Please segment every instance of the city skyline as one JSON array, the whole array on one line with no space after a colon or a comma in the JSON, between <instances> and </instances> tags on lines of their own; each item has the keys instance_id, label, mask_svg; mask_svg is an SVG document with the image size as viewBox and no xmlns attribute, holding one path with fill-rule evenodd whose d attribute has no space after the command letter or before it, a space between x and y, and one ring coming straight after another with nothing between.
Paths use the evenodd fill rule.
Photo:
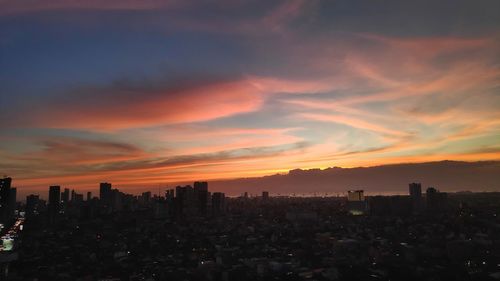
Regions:
<instances>
[{"instance_id":1,"label":"city skyline","mask_svg":"<svg viewBox=\"0 0 500 281\"><path fill-rule=\"evenodd\" d=\"M404 163L420 163L447 160L476 162L500 160L500 98L498 94L500 83L500 22L498 1L456 1L405 3L390 1L382 5L366 1L289 1L257 2L233 1L207 2L175 1L69 1L49 0L42 3L11 1L0 2L0 174L12 177L19 192L45 191L51 185L85 190L107 180L119 186L143 188L201 180L214 181L268 176L296 169L368 167ZM417 180L425 182L426 178L410 178L406 182ZM487 184L478 180L478 187ZM303 186L305 194L311 188Z\"/></svg>"},{"instance_id":2,"label":"city skyline","mask_svg":"<svg viewBox=\"0 0 500 281\"><path fill-rule=\"evenodd\" d=\"M441 191L453 193L467 193L474 192L485 193L498 191L498 174L500 174L500 161L461 162L457 161L441 161L433 162L384 165L380 166L351 168L331 167L324 169L297 169L282 173L260 177L227 179L210 181L212 190L216 192L221 192L230 197L239 197L246 194L252 197L257 196L264 192L274 196L297 197L332 197L343 196L353 189L362 189L370 196L380 196L403 195L407 193L407 185L409 181L421 182L425 187L438 187ZM132 186L122 183L114 183L115 187L128 194L135 195L140 195L146 192L159 196L175 187L191 185L192 181L174 183L163 183L153 186ZM113 183L105 181L93 183L84 188L58 184L50 185L61 189L61 201L73 200L75 195L90 198L100 193L100 185ZM25 187L19 188L19 197L22 201L25 196L33 193L42 198L49 197L46 189L38 186L34 188ZM14 178L14 187L18 186Z\"/></svg>"}]
</instances>

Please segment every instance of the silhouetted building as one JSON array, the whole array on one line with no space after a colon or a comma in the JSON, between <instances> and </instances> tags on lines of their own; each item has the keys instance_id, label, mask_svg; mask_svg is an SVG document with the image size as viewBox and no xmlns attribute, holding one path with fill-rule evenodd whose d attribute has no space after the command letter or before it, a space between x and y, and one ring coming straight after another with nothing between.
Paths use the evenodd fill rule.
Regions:
<instances>
[{"instance_id":1,"label":"silhouetted building","mask_svg":"<svg viewBox=\"0 0 500 281\"><path fill-rule=\"evenodd\" d=\"M139 198L140 203L143 205L149 205L151 200L151 192L149 191L145 192L143 192Z\"/></svg>"},{"instance_id":2,"label":"silhouetted building","mask_svg":"<svg viewBox=\"0 0 500 281\"><path fill-rule=\"evenodd\" d=\"M103 205L105 205L109 206L111 203L111 199L112 193L111 188L112 190L112 185L111 183L103 182L105 183L100 183L100 194L99 192L100 199Z\"/></svg>"},{"instance_id":3,"label":"silhouetted building","mask_svg":"<svg viewBox=\"0 0 500 281\"><path fill-rule=\"evenodd\" d=\"M54 218L58 214L60 210L61 194L60 190L60 186L50 186L49 189L49 199L48 206L49 214L50 218Z\"/></svg>"},{"instance_id":4,"label":"silhouetted building","mask_svg":"<svg viewBox=\"0 0 500 281\"><path fill-rule=\"evenodd\" d=\"M409 192L411 200L412 209L414 213L418 213L421 211L422 207L422 193L421 184L419 183L410 183L409 186Z\"/></svg>"},{"instance_id":5,"label":"silhouetted building","mask_svg":"<svg viewBox=\"0 0 500 281\"><path fill-rule=\"evenodd\" d=\"M175 196L175 190L173 189L168 189L170 190L166 190L165 194L165 198L168 200L172 200Z\"/></svg>"},{"instance_id":6,"label":"silhouetted building","mask_svg":"<svg viewBox=\"0 0 500 281\"><path fill-rule=\"evenodd\" d=\"M205 196L208 196L208 193L203 191L204 189L203 185L198 185L196 190L190 185L185 186L176 186L176 197L175 201L177 205L176 206L176 214L186 216L192 216L200 214L200 209L203 209L201 197L205 192Z\"/></svg>"},{"instance_id":7,"label":"silhouetted building","mask_svg":"<svg viewBox=\"0 0 500 281\"><path fill-rule=\"evenodd\" d=\"M38 214L39 202L39 195L35 195L31 194L26 197L26 214L28 217L31 216Z\"/></svg>"},{"instance_id":8,"label":"silhouetted building","mask_svg":"<svg viewBox=\"0 0 500 281\"><path fill-rule=\"evenodd\" d=\"M174 216L176 211L175 196L175 190L173 189L169 189L165 191L165 199L167 206L167 210L168 216L172 217Z\"/></svg>"},{"instance_id":9,"label":"silhouetted building","mask_svg":"<svg viewBox=\"0 0 500 281\"><path fill-rule=\"evenodd\" d=\"M156 219L160 219L165 218L169 215L169 208L168 203L166 199L162 197L155 196L154 201L154 216Z\"/></svg>"},{"instance_id":10,"label":"silhouetted building","mask_svg":"<svg viewBox=\"0 0 500 281\"><path fill-rule=\"evenodd\" d=\"M199 215L205 215L207 211L208 195L208 183L206 182L194 182L194 192L196 208Z\"/></svg>"},{"instance_id":11,"label":"silhouetted building","mask_svg":"<svg viewBox=\"0 0 500 281\"><path fill-rule=\"evenodd\" d=\"M442 192L432 187L429 187L426 191L426 207L428 212L431 213L437 213L446 210L447 204L447 194Z\"/></svg>"},{"instance_id":12,"label":"silhouetted building","mask_svg":"<svg viewBox=\"0 0 500 281\"><path fill-rule=\"evenodd\" d=\"M264 200L268 200L269 198L269 192L265 191L263 191L262 194L262 199Z\"/></svg>"},{"instance_id":13,"label":"silhouetted building","mask_svg":"<svg viewBox=\"0 0 500 281\"><path fill-rule=\"evenodd\" d=\"M196 181L198 182L194 182L194 189L197 190L201 190L208 191L208 182L200 182Z\"/></svg>"},{"instance_id":14,"label":"silhouetted building","mask_svg":"<svg viewBox=\"0 0 500 281\"><path fill-rule=\"evenodd\" d=\"M11 188L10 191L8 203L8 207L7 209L9 218L13 218L15 214L16 209L17 197L17 188Z\"/></svg>"},{"instance_id":15,"label":"silhouetted building","mask_svg":"<svg viewBox=\"0 0 500 281\"><path fill-rule=\"evenodd\" d=\"M410 183L409 186L409 192L411 197L414 198L421 198L422 196L421 184L419 183Z\"/></svg>"},{"instance_id":16,"label":"silhouetted building","mask_svg":"<svg viewBox=\"0 0 500 281\"><path fill-rule=\"evenodd\" d=\"M8 177L1 179L0 180L0 219L3 223L11 218L10 211L10 202L11 188L12 178Z\"/></svg>"},{"instance_id":17,"label":"silhouetted building","mask_svg":"<svg viewBox=\"0 0 500 281\"><path fill-rule=\"evenodd\" d=\"M212 195L212 211L213 215L219 215L225 213L226 203L225 202L225 194L221 192L214 192Z\"/></svg>"},{"instance_id":18,"label":"silhouetted building","mask_svg":"<svg viewBox=\"0 0 500 281\"><path fill-rule=\"evenodd\" d=\"M64 203L68 203L70 199L70 190L67 188L65 188L61 195L61 201Z\"/></svg>"},{"instance_id":19,"label":"silhouetted building","mask_svg":"<svg viewBox=\"0 0 500 281\"><path fill-rule=\"evenodd\" d=\"M111 191L110 200L110 204L112 211L121 211L123 208L123 200L124 194L122 193L117 189L112 189Z\"/></svg>"},{"instance_id":20,"label":"silhouetted building","mask_svg":"<svg viewBox=\"0 0 500 281\"><path fill-rule=\"evenodd\" d=\"M91 192L87 192L87 196L86 200L89 201L92 199L92 193Z\"/></svg>"},{"instance_id":21,"label":"silhouetted building","mask_svg":"<svg viewBox=\"0 0 500 281\"><path fill-rule=\"evenodd\" d=\"M16 201L17 189L11 187L12 179L13 178L7 177L0 180L0 221L4 222L8 221L14 218L14 215L16 207Z\"/></svg>"},{"instance_id":22,"label":"silhouetted building","mask_svg":"<svg viewBox=\"0 0 500 281\"><path fill-rule=\"evenodd\" d=\"M84 198L83 194L80 194L75 192L74 199L75 203L79 204L83 203L83 198Z\"/></svg>"}]
</instances>

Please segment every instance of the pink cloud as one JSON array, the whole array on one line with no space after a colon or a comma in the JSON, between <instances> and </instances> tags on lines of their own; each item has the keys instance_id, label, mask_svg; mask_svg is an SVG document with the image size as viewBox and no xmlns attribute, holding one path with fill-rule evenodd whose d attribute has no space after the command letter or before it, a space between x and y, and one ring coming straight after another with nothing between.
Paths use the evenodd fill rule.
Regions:
<instances>
[{"instance_id":1,"label":"pink cloud","mask_svg":"<svg viewBox=\"0 0 500 281\"><path fill-rule=\"evenodd\" d=\"M77 92L77 96L70 99L55 100L46 106L41 106L20 117L20 125L53 128L75 128L101 131L184 123L201 122L259 110L265 102L267 98L276 93L318 93L328 91L331 85L323 81L312 81L306 80L296 81L250 76L239 81L213 83L199 86L192 86L161 90L147 90L143 91L134 89L84 89Z\"/></svg>"},{"instance_id":2,"label":"pink cloud","mask_svg":"<svg viewBox=\"0 0 500 281\"><path fill-rule=\"evenodd\" d=\"M127 128L179 123L204 121L257 110L263 103L262 92L246 81L220 83L175 91L160 92L140 94L136 93L134 97L121 97L115 95L111 98L105 96L101 97L92 93L96 97L81 103L62 104L59 109L47 108L38 113L31 121L38 126L53 128L77 128L97 130L123 129Z\"/></svg>"}]
</instances>

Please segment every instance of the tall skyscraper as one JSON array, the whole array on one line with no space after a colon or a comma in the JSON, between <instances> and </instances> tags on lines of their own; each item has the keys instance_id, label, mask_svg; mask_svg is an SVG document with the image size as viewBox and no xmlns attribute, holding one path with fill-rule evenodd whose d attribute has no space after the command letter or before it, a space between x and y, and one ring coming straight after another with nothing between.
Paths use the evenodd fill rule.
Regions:
<instances>
[{"instance_id":1,"label":"tall skyscraper","mask_svg":"<svg viewBox=\"0 0 500 281\"><path fill-rule=\"evenodd\" d=\"M421 198L422 194L421 185L420 183L410 183L409 186L409 192L411 197L414 198Z\"/></svg>"},{"instance_id":2,"label":"tall skyscraper","mask_svg":"<svg viewBox=\"0 0 500 281\"><path fill-rule=\"evenodd\" d=\"M8 203L8 207L7 212L8 210L8 215L10 218L14 217L16 209L17 199L17 188L11 188L10 191Z\"/></svg>"},{"instance_id":3,"label":"tall skyscraper","mask_svg":"<svg viewBox=\"0 0 500 281\"><path fill-rule=\"evenodd\" d=\"M4 222L10 219L10 202L11 188L12 178L8 177L5 178L1 179L0 180L0 219L3 223Z\"/></svg>"},{"instance_id":4,"label":"tall skyscraper","mask_svg":"<svg viewBox=\"0 0 500 281\"><path fill-rule=\"evenodd\" d=\"M58 214L60 210L61 194L60 190L60 186L50 186L49 189L49 203L48 205L49 215L52 219L53 218Z\"/></svg>"},{"instance_id":5,"label":"tall skyscraper","mask_svg":"<svg viewBox=\"0 0 500 281\"><path fill-rule=\"evenodd\" d=\"M196 181L198 182L194 182L194 189L197 190L201 190L208 191L208 182L200 182Z\"/></svg>"},{"instance_id":6,"label":"tall skyscraper","mask_svg":"<svg viewBox=\"0 0 500 281\"><path fill-rule=\"evenodd\" d=\"M112 192L111 191L112 187L111 183L103 182L104 183L100 183L100 192L99 194L101 202L105 205L110 205L111 201Z\"/></svg>"},{"instance_id":7,"label":"tall skyscraper","mask_svg":"<svg viewBox=\"0 0 500 281\"><path fill-rule=\"evenodd\" d=\"M177 186L175 190L176 196L175 200L176 208L176 215L193 215L197 213L196 204L197 201L195 196L193 187L189 185L184 186Z\"/></svg>"},{"instance_id":8,"label":"tall skyscraper","mask_svg":"<svg viewBox=\"0 0 500 281\"><path fill-rule=\"evenodd\" d=\"M117 189L112 189L110 193L110 206L113 211L121 211L123 207L123 205L124 193L121 192Z\"/></svg>"},{"instance_id":9,"label":"tall skyscraper","mask_svg":"<svg viewBox=\"0 0 500 281\"><path fill-rule=\"evenodd\" d=\"M70 198L70 190L67 188L65 188L63 192L61 198L62 196L61 201L66 204L69 202Z\"/></svg>"},{"instance_id":10,"label":"tall skyscraper","mask_svg":"<svg viewBox=\"0 0 500 281\"><path fill-rule=\"evenodd\" d=\"M202 215L206 214L207 210L208 196L208 183L206 182L194 182L194 189L195 203L198 214Z\"/></svg>"},{"instance_id":11,"label":"tall skyscraper","mask_svg":"<svg viewBox=\"0 0 500 281\"><path fill-rule=\"evenodd\" d=\"M212 211L213 215L219 215L224 213L225 211L225 194L221 192L214 192L212 195Z\"/></svg>"},{"instance_id":12,"label":"tall skyscraper","mask_svg":"<svg viewBox=\"0 0 500 281\"><path fill-rule=\"evenodd\" d=\"M422 207L422 195L421 184L419 183L410 183L409 186L409 190L410 198L412 203L412 207L413 213L418 213L421 211Z\"/></svg>"}]
</instances>

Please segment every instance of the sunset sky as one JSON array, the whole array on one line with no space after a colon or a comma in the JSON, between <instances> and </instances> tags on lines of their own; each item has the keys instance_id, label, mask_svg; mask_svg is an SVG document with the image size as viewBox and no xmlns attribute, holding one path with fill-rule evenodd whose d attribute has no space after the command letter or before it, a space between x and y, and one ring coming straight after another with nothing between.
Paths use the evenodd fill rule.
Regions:
<instances>
[{"instance_id":1,"label":"sunset sky","mask_svg":"<svg viewBox=\"0 0 500 281\"><path fill-rule=\"evenodd\" d=\"M208 180L269 175L297 168L355 167L397 163L449 160L500 160L500 1L355 1L247 1L233 0L211 1L110 0L106 1L22 0L0 0L0 175L12 176L16 187L45 190L55 184L79 189L94 188L103 180L124 187L149 187L195 180Z\"/></svg>"}]
</instances>

